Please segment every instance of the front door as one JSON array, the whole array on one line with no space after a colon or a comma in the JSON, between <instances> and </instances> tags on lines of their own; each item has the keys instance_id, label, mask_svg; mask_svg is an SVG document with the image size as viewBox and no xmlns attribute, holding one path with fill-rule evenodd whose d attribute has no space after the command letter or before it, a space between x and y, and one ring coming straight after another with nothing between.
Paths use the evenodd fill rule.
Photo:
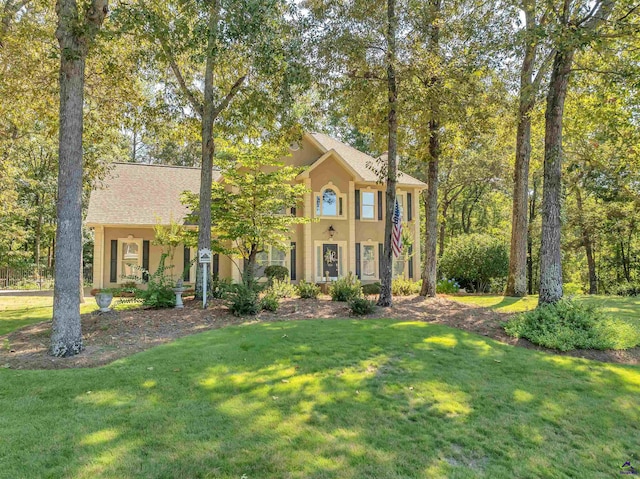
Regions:
<instances>
[{"instance_id":1,"label":"front door","mask_svg":"<svg viewBox=\"0 0 640 479\"><path fill-rule=\"evenodd\" d=\"M322 244L322 275L325 279L327 276L331 279L336 279L338 276L338 267L339 263L338 250L338 244Z\"/></svg>"}]
</instances>

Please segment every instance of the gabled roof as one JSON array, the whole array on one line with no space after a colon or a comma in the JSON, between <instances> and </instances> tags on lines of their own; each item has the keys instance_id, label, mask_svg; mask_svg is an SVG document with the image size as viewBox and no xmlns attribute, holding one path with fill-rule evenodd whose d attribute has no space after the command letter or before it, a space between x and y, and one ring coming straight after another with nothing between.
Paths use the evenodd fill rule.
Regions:
<instances>
[{"instance_id":1,"label":"gabled roof","mask_svg":"<svg viewBox=\"0 0 640 479\"><path fill-rule=\"evenodd\" d=\"M366 182L378 182L377 172L384 161L383 157L379 158L375 158L333 138L321 133L310 133L306 135L325 153L332 150L352 169ZM421 187L425 188L427 185L421 181L405 173L398 171L398 184L401 185ZM320 159L315 162L324 161L324 155Z\"/></svg>"},{"instance_id":2,"label":"gabled roof","mask_svg":"<svg viewBox=\"0 0 640 479\"><path fill-rule=\"evenodd\" d=\"M129 163L115 163L105 179L102 186L98 186L91 194L86 220L86 224L121 225L154 225L158 223L168 225L172 219L179 223L183 223L183 219L189 210L179 202L182 191L199 192L200 182L200 168L195 168ZM214 181L221 174L215 170L213 175Z\"/></svg>"}]
</instances>

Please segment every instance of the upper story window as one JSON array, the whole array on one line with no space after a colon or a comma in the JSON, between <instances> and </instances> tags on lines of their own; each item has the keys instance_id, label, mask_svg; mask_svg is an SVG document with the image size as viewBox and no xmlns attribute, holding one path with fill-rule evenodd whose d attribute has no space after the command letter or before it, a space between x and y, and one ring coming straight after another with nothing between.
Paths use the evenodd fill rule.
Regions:
<instances>
[{"instance_id":1,"label":"upper story window","mask_svg":"<svg viewBox=\"0 0 640 479\"><path fill-rule=\"evenodd\" d=\"M361 194L361 219L375 219L375 192L363 191Z\"/></svg>"},{"instance_id":2,"label":"upper story window","mask_svg":"<svg viewBox=\"0 0 640 479\"><path fill-rule=\"evenodd\" d=\"M333 217L343 217L345 209L345 195L341 194L336 187L330 184L320 192L315 194L315 216L318 217L326 216Z\"/></svg>"}]
</instances>

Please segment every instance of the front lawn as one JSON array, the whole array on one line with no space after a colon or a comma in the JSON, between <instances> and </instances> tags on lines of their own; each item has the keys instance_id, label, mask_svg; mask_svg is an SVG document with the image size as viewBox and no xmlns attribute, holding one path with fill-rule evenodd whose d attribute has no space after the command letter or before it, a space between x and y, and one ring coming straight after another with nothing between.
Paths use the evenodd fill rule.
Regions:
<instances>
[{"instance_id":1,"label":"front lawn","mask_svg":"<svg viewBox=\"0 0 640 479\"><path fill-rule=\"evenodd\" d=\"M638 467L637 425L640 420L640 368L587 361L518 348L444 326L413 322L382 320L310 320L236 326L184 338L100 368L52 371L0 370L1 477L99 477L322 478L614 477L625 460Z\"/></svg>"},{"instance_id":2,"label":"front lawn","mask_svg":"<svg viewBox=\"0 0 640 479\"><path fill-rule=\"evenodd\" d=\"M0 295L0 336L34 323L51 320L53 309L53 296L29 296L17 295L13 296L5 295ZM80 314L89 313L98 309L94 298L90 296L85 296L85 303L80 305ZM137 304L121 304L117 308L126 308L137 307ZM118 301L114 299L114 304Z\"/></svg>"},{"instance_id":3,"label":"front lawn","mask_svg":"<svg viewBox=\"0 0 640 479\"><path fill-rule=\"evenodd\" d=\"M523 312L535 308L538 302L538 295L527 296L523 298L502 296L498 295L466 295L462 296L454 295L449 297L450 299L467 304L489 308L498 312L511 313ZM612 316L627 320L636 324L640 327L640 297L627 297L596 295L579 295L574 298L586 303L595 305L602 308L604 312Z\"/></svg>"}]
</instances>

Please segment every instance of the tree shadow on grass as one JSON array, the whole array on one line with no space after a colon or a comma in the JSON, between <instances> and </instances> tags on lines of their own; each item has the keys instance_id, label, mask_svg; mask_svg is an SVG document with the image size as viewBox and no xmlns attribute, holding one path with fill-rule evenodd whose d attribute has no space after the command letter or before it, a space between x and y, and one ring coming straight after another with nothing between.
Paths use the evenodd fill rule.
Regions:
<instances>
[{"instance_id":1,"label":"tree shadow on grass","mask_svg":"<svg viewBox=\"0 0 640 479\"><path fill-rule=\"evenodd\" d=\"M4 452L6 473L15 477L178 477L255 478L554 477L593 477L610 473L634 451L635 426L639 419L640 369L562 357L516 348L444 326L398 321L315 320L233 327L189 337L94 370L27 372L1 371L0 378L9 388L0 393L1 425L13 440Z\"/></svg>"}]
</instances>

